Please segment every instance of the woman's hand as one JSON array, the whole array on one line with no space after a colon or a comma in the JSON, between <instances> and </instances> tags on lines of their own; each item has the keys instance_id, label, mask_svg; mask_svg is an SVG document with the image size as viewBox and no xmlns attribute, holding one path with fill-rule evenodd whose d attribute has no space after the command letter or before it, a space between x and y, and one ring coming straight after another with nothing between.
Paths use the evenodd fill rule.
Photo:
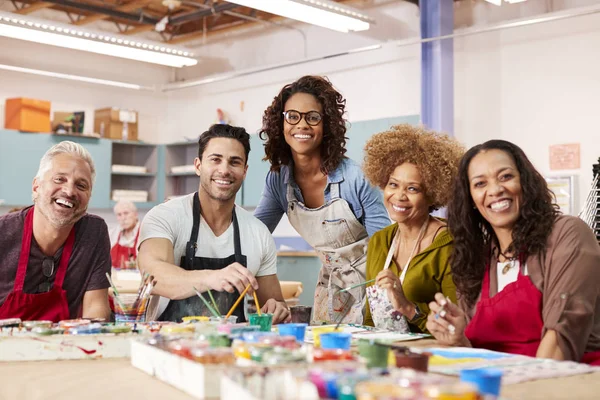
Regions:
<instances>
[{"instance_id":1,"label":"woman's hand","mask_svg":"<svg viewBox=\"0 0 600 400\"><path fill-rule=\"evenodd\" d=\"M384 269L377 274L375 283L381 288L386 290L388 298L395 310L406 316L409 320L414 316L415 310L415 306L410 302L406 298L403 291L402 285L398 276L389 269Z\"/></svg>"},{"instance_id":2,"label":"woman's hand","mask_svg":"<svg viewBox=\"0 0 600 400\"><path fill-rule=\"evenodd\" d=\"M435 294L435 301L431 302L429 305L431 311L427 321L426 326L429 331L436 339L440 344L453 346L472 347L464 333L466 326L466 317L464 312L441 293Z\"/></svg>"}]
</instances>

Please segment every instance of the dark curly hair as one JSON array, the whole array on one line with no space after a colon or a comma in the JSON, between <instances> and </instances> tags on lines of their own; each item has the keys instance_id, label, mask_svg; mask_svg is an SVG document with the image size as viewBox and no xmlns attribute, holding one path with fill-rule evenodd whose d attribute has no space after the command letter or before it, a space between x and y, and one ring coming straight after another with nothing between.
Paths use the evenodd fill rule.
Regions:
<instances>
[{"instance_id":1,"label":"dark curly hair","mask_svg":"<svg viewBox=\"0 0 600 400\"><path fill-rule=\"evenodd\" d=\"M279 171L282 165L289 165L292 158L290 146L286 143L283 132L283 119L284 105L293 94L304 93L315 96L323 108L323 140L321 144L321 171L326 174L331 171L336 169L344 157L346 150L346 122L344 118L345 106L346 101L326 77L314 76L304 76L296 81L283 87L279 94L275 97L272 103L265 111L263 117L263 126L259 133L262 140L266 140L264 160L268 160L271 164L271 171Z\"/></svg>"},{"instance_id":2,"label":"dark curly hair","mask_svg":"<svg viewBox=\"0 0 600 400\"><path fill-rule=\"evenodd\" d=\"M461 299L469 309L473 307L480 293L486 265L490 258L492 245L499 247L498 240L489 222L485 220L474 205L470 192L468 169L473 158L482 151L495 149L503 151L512 157L519 173L522 190L522 202L520 208L520 214L512 230L512 243L507 250L513 254L520 253L526 256L542 253L546 249L547 241L559 212L554 196L543 177L534 167L521 148L512 143L502 140L491 140L473 147L462 157L448 208L448 227L454 239L454 244L451 260L453 279Z\"/></svg>"}]
</instances>

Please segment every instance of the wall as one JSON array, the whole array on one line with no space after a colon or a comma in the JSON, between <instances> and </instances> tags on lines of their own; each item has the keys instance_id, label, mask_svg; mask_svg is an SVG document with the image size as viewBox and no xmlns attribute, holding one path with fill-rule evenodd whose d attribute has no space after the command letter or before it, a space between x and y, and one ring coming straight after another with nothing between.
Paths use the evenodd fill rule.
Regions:
<instances>
[{"instance_id":1,"label":"wall","mask_svg":"<svg viewBox=\"0 0 600 400\"><path fill-rule=\"evenodd\" d=\"M508 140L520 145L543 175L576 175L579 187L576 191L575 210L580 210L592 180L592 164L598 162L600 151L598 143L600 120L598 94L600 90L600 53L594 50L600 46L600 14L462 38L455 40L455 130L457 138L470 146L495 138ZM581 143L581 169L566 171L551 171L549 163L549 145L566 143Z\"/></svg>"},{"instance_id":2,"label":"wall","mask_svg":"<svg viewBox=\"0 0 600 400\"><path fill-rule=\"evenodd\" d=\"M597 93L599 88L600 53L594 51L600 44L600 14L457 38L455 44L455 136L469 147L495 137L510 140L521 146L544 175L577 175L575 211L580 210L591 182L591 166L599 156L596 127L599 121ZM169 93L169 118L173 123L170 136L195 136L216 120L215 108L221 108L230 114L232 123L244 126L254 133L260 126L262 112L283 85L304 74L326 74L347 99L348 119L352 121L420 113L420 45L394 47L389 45L385 49L302 64ZM298 34L276 30L271 34L209 45L205 49L207 57L203 66L210 71L212 63L220 63L214 56L219 55L220 60L229 60L223 67L238 69L301 58ZM549 11L598 4L598 0L542 1L497 7L485 2L459 2L456 7L456 25L477 27L510 19L535 16ZM581 168L568 171L550 171L548 146L562 143L581 143ZM350 34L338 40L336 34L321 30L324 37L317 43L310 41L311 33L307 30L309 56L318 56L323 48L330 52L372 44L361 34ZM399 23L405 39L418 31L418 13L410 5L399 7L397 3L374 9Z\"/></svg>"},{"instance_id":3,"label":"wall","mask_svg":"<svg viewBox=\"0 0 600 400\"><path fill-rule=\"evenodd\" d=\"M133 109L139 111L139 133L140 139L151 142L157 142L163 136L168 126L166 118L167 96L163 93L151 91L139 91L34 75L0 69L0 126L4 127L4 102L6 98L27 97L52 101L52 111L85 111L86 116L84 132L93 132L93 117L95 108L116 107L126 109ZM139 62L77 51L0 37L0 64L124 82L151 85L168 82L171 73L170 68Z\"/></svg>"}]
</instances>

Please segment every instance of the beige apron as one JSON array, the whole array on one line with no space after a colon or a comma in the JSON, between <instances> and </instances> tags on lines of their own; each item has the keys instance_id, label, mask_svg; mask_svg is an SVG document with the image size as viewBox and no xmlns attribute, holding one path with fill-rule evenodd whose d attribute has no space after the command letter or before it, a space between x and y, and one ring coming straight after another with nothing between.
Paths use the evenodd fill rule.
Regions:
<instances>
[{"instance_id":1,"label":"beige apron","mask_svg":"<svg viewBox=\"0 0 600 400\"><path fill-rule=\"evenodd\" d=\"M405 316L395 310L389 298L386 290L381 288L376 284L366 288L371 315L376 328L408 333L409 329L408 323ZM402 271L399 279L402 286L411 261L418 246L422 239L430 218L427 218L421 228L417 239ZM387 255L383 269L384 270L388 269L394 256L399 242L400 229L399 227Z\"/></svg>"},{"instance_id":2,"label":"beige apron","mask_svg":"<svg viewBox=\"0 0 600 400\"><path fill-rule=\"evenodd\" d=\"M322 206L314 209L308 208L296 199L292 185L288 183L286 196L288 203L287 215L291 224L296 230L314 249L320 257L322 264L315 292L313 311L313 323L339 323L339 318L345 314L347 307L351 308L341 322L363 324L363 309L365 302L365 290L363 286L341 293L337 293L342 289L365 281L367 243L369 239L366 229L357 219L346 201L339 196L339 183L330 183L331 200Z\"/></svg>"}]
</instances>

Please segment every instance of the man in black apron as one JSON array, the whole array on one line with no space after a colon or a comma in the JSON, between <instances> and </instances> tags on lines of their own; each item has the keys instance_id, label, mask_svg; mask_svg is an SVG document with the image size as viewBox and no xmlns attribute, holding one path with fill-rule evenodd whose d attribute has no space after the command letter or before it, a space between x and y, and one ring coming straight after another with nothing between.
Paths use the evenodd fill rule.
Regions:
<instances>
[{"instance_id":1,"label":"man in black apron","mask_svg":"<svg viewBox=\"0 0 600 400\"><path fill-rule=\"evenodd\" d=\"M256 291L263 312L273 313L273 323L289 320L289 311L284 301L276 272L276 256L274 244L267 228L247 211L235 205L235 197L245 177L249 149L249 136L244 129L223 125L214 125L200 136L198 157L194 162L200 181L198 192L171 200L152 209L145 217L142 223L138 261L140 269L153 275L158 282L153 291L154 297L149 307L147 320L179 321L186 316L212 316L211 312L193 290L195 286L209 300L208 290L214 299L220 314L225 315L247 286L252 286L248 293ZM243 301L232 311L239 322L245 321Z\"/></svg>"}]
</instances>

